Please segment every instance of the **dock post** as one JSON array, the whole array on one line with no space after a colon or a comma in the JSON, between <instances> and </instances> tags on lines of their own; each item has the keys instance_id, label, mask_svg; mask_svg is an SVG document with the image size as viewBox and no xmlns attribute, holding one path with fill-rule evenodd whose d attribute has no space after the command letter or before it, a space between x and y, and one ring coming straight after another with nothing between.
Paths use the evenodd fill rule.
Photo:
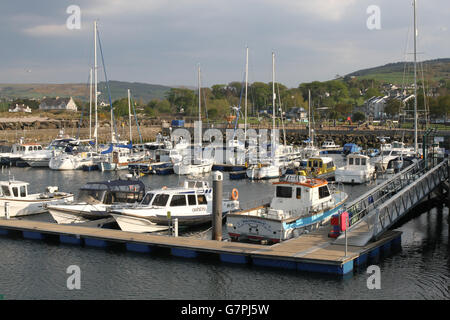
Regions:
<instances>
[{"instance_id":1,"label":"dock post","mask_svg":"<svg viewBox=\"0 0 450 320\"><path fill-rule=\"evenodd\" d=\"M10 215L9 202L5 202L4 207L4 211L6 219L10 219Z\"/></svg>"},{"instance_id":2,"label":"dock post","mask_svg":"<svg viewBox=\"0 0 450 320\"><path fill-rule=\"evenodd\" d=\"M212 240L222 241L222 192L223 174L219 171L215 171L213 174L213 210L212 227L213 225Z\"/></svg>"},{"instance_id":3,"label":"dock post","mask_svg":"<svg viewBox=\"0 0 450 320\"><path fill-rule=\"evenodd\" d=\"M174 218L176 219L173 219L173 235L174 237L178 237L178 218Z\"/></svg>"}]
</instances>

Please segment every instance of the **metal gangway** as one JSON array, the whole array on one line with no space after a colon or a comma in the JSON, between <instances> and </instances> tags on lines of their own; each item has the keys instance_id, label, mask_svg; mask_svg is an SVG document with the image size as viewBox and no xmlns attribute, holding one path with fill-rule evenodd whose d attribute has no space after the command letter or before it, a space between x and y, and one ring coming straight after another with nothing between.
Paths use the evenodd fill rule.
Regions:
<instances>
[{"instance_id":1,"label":"metal gangway","mask_svg":"<svg viewBox=\"0 0 450 320\"><path fill-rule=\"evenodd\" d=\"M449 169L450 165L448 159L444 159L440 162L432 161L422 159L403 170L356 199L346 206L346 210L349 214L349 227L347 231L347 239L343 233L336 239L336 243L343 243L346 239L349 245L360 246L364 246L369 242L378 238L411 209L428 196L434 190L445 181L449 178Z\"/></svg>"}]
</instances>

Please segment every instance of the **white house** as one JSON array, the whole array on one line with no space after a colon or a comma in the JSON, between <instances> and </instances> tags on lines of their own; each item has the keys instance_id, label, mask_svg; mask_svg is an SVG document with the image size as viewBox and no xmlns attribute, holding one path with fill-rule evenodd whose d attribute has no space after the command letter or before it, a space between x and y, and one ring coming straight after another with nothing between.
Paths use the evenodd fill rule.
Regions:
<instances>
[{"instance_id":1,"label":"white house","mask_svg":"<svg viewBox=\"0 0 450 320\"><path fill-rule=\"evenodd\" d=\"M9 112L22 112L31 113L32 111L30 107L25 105L26 104L16 104L14 108L11 108L10 107Z\"/></svg>"},{"instance_id":2,"label":"white house","mask_svg":"<svg viewBox=\"0 0 450 320\"><path fill-rule=\"evenodd\" d=\"M39 106L39 110L62 110L73 111L77 111L77 106L74 101L72 97L68 98L61 98L57 97L55 98L46 98L42 100Z\"/></svg>"}]
</instances>

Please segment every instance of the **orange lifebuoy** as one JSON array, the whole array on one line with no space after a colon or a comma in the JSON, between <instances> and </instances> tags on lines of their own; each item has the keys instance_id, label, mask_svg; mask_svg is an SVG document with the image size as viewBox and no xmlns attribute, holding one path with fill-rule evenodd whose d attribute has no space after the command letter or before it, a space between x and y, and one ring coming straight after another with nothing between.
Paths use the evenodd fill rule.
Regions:
<instances>
[{"instance_id":1,"label":"orange lifebuoy","mask_svg":"<svg viewBox=\"0 0 450 320\"><path fill-rule=\"evenodd\" d=\"M231 195L231 199L234 200L238 200L238 198L239 194L237 189L235 187L232 191Z\"/></svg>"}]
</instances>

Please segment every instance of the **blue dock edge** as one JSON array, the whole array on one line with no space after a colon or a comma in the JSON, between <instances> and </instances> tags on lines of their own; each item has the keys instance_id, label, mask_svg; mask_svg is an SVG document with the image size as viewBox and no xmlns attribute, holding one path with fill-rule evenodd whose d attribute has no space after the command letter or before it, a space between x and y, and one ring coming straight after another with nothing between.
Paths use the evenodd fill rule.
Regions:
<instances>
[{"instance_id":1,"label":"blue dock edge","mask_svg":"<svg viewBox=\"0 0 450 320\"><path fill-rule=\"evenodd\" d=\"M60 235L59 237L60 243L67 244L80 245L82 244L82 240L79 236L69 235Z\"/></svg>"},{"instance_id":2,"label":"blue dock edge","mask_svg":"<svg viewBox=\"0 0 450 320\"><path fill-rule=\"evenodd\" d=\"M46 237L41 232L29 231L25 231L25 230L21 233L23 233L23 237L26 239L38 240L42 240Z\"/></svg>"},{"instance_id":3,"label":"blue dock edge","mask_svg":"<svg viewBox=\"0 0 450 320\"><path fill-rule=\"evenodd\" d=\"M133 243L129 242L131 243L126 243L126 249L129 251L134 252L145 253L149 253L153 251L153 247L149 245L137 243Z\"/></svg>"}]
</instances>

